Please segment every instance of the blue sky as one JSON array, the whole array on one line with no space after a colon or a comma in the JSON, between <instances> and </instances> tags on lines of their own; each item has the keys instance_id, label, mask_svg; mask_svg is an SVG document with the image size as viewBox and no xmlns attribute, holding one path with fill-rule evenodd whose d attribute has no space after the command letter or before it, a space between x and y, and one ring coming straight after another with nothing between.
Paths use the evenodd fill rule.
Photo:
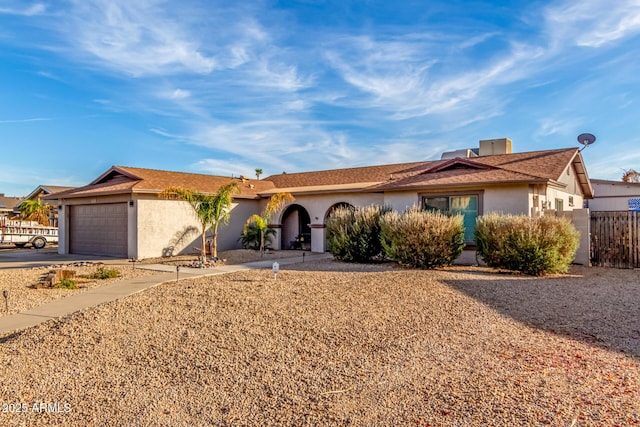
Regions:
<instances>
[{"instance_id":1,"label":"blue sky","mask_svg":"<svg viewBox=\"0 0 640 427\"><path fill-rule=\"evenodd\" d=\"M263 177L276 173L438 159L442 151L475 147L480 139L510 137L516 152L579 146L575 136L586 131L597 135L597 143L583 151L590 177L620 180L623 169L640 168L640 0L534 1L315 1L253 1L57 0L39 2L0 0L0 193L24 196L40 184L85 185L113 165L120 165L223 175L254 175L254 168L263 168Z\"/></svg>"}]
</instances>

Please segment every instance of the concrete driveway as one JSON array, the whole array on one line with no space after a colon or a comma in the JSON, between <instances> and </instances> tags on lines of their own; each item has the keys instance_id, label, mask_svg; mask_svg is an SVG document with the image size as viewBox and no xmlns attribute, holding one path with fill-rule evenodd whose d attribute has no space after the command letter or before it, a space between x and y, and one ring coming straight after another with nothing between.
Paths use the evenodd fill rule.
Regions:
<instances>
[{"instance_id":1,"label":"concrete driveway","mask_svg":"<svg viewBox=\"0 0 640 427\"><path fill-rule=\"evenodd\" d=\"M28 268L46 266L53 264L58 264L69 263L79 261L100 261L106 264L126 264L129 260L116 258L107 258L101 256L70 254L61 255L57 253L57 247L47 247L43 249L4 247L0 247L0 268Z\"/></svg>"}]
</instances>

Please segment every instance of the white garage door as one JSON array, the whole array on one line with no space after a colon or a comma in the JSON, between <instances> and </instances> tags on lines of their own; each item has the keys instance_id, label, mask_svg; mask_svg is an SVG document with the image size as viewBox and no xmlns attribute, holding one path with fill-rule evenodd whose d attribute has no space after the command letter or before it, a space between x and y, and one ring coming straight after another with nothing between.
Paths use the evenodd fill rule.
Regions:
<instances>
[{"instance_id":1,"label":"white garage door","mask_svg":"<svg viewBox=\"0 0 640 427\"><path fill-rule=\"evenodd\" d=\"M115 203L113 204L99 204L71 206L70 214L69 245L70 253L101 255L126 258L128 254L127 247L127 203Z\"/></svg>"}]
</instances>

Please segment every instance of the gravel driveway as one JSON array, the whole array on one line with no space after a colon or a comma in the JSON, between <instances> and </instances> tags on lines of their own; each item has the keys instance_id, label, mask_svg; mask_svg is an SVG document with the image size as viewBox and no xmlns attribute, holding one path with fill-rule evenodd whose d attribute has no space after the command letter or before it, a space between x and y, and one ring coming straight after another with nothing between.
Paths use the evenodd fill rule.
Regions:
<instances>
[{"instance_id":1,"label":"gravel driveway","mask_svg":"<svg viewBox=\"0 0 640 427\"><path fill-rule=\"evenodd\" d=\"M640 421L640 280L638 271L576 268L567 277L533 278L498 273L484 268L454 267L438 271L401 270L386 265L368 266L348 265L332 261L316 261L289 267L280 271L276 282L269 270L252 271L167 283L144 292L0 339L0 402L14 413L0 412L0 424L99 425L445 425L544 425L561 426L638 425ZM60 412L34 411L46 402ZM15 414L16 404L28 410Z\"/></svg>"}]
</instances>

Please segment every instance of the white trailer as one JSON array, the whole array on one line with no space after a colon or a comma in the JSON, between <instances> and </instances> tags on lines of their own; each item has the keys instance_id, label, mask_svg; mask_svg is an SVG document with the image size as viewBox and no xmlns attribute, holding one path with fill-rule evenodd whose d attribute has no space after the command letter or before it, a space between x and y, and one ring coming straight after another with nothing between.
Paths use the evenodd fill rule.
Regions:
<instances>
[{"instance_id":1,"label":"white trailer","mask_svg":"<svg viewBox=\"0 0 640 427\"><path fill-rule=\"evenodd\" d=\"M30 243L35 249L42 249L48 244L58 242L58 228L54 227L44 226L34 221L9 220L5 217L0 217L0 243L5 244L13 244L17 247L23 247Z\"/></svg>"}]
</instances>

